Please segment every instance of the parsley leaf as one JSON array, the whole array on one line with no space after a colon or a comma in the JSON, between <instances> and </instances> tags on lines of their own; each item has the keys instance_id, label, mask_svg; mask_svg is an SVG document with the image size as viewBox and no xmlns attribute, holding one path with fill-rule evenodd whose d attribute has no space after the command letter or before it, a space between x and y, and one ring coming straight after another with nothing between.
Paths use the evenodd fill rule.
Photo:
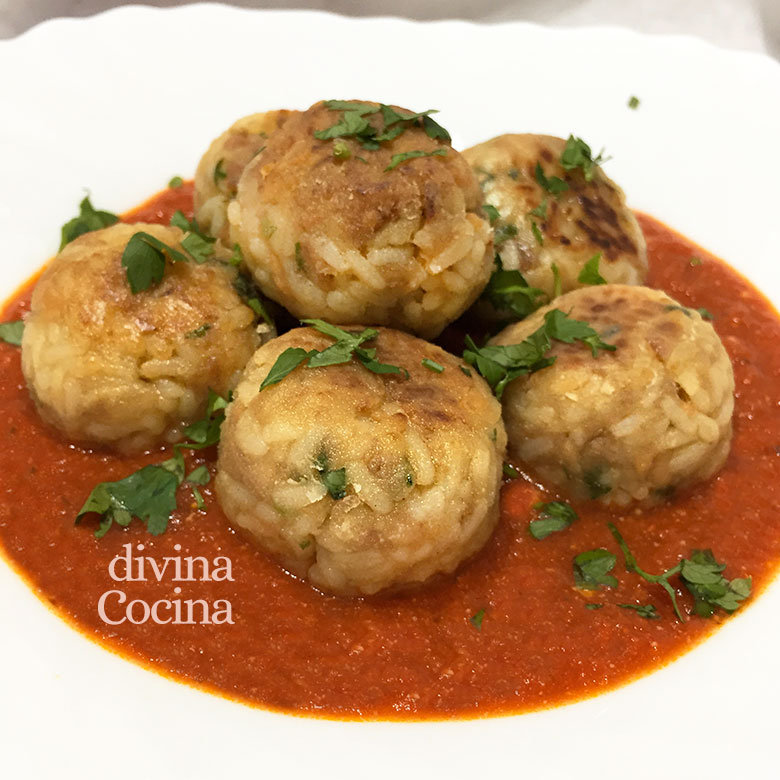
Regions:
<instances>
[{"instance_id":1,"label":"parsley leaf","mask_svg":"<svg viewBox=\"0 0 780 780\"><path fill-rule=\"evenodd\" d=\"M9 322L0 324L0 341L16 346L20 346L22 340L24 329L24 323L21 319L17 321Z\"/></svg>"},{"instance_id":2,"label":"parsley leaf","mask_svg":"<svg viewBox=\"0 0 780 780\"><path fill-rule=\"evenodd\" d=\"M599 269L599 264L602 256L601 253L597 253L588 260L583 267L578 277L578 282L583 284L594 285L600 285L608 283L600 274Z\"/></svg>"},{"instance_id":3,"label":"parsley leaf","mask_svg":"<svg viewBox=\"0 0 780 780\"><path fill-rule=\"evenodd\" d=\"M146 523L147 529L152 535L159 535L166 530L170 515L176 508L176 491L181 481L180 472L184 470L181 456L178 452L175 457L163 464L146 466L123 479L115 482L100 483L93 489L76 517L77 525L85 514L96 513L102 516L99 527L95 532L95 538L102 538L114 522L123 527L129 526L132 518L136 517Z\"/></svg>"},{"instance_id":4,"label":"parsley leaf","mask_svg":"<svg viewBox=\"0 0 780 780\"><path fill-rule=\"evenodd\" d=\"M231 400L230 395L226 399L209 388L209 393L205 415L202 419L190 425L184 429L184 435L189 439L182 443L175 446L178 448L196 450L203 449L217 444L220 439L221 427L225 418L225 411Z\"/></svg>"},{"instance_id":5,"label":"parsley leaf","mask_svg":"<svg viewBox=\"0 0 780 780\"><path fill-rule=\"evenodd\" d=\"M335 500L342 500L346 495L347 480L345 468L335 470L330 468L327 453L323 450L318 456L315 462L315 468L318 472L321 481L327 490L330 496Z\"/></svg>"},{"instance_id":6,"label":"parsley leaf","mask_svg":"<svg viewBox=\"0 0 780 780\"><path fill-rule=\"evenodd\" d=\"M518 233L518 229L516 225L510 224L500 224L495 227L494 232L494 243L495 247L498 247L511 238L515 237Z\"/></svg>"},{"instance_id":7,"label":"parsley leaf","mask_svg":"<svg viewBox=\"0 0 780 780\"><path fill-rule=\"evenodd\" d=\"M428 115L425 115L422 120L424 130L429 137L434 140L440 140L450 144L452 139L448 131Z\"/></svg>"},{"instance_id":8,"label":"parsley leaf","mask_svg":"<svg viewBox=\"0 0 780 780\"><path fill-rule=\"evenodd\" d=\"M392 170L405 162L413 159L437 156L446 156L447 150L442 148L431 151L423 151L417 150L395 154L391 158L391 162L385 169L386 172Z\"/></svg>"},{"instance_id":9,"label":"parsley leaf","mask_svg":"<svg viewBox=\"0 0 780 780\"><path fill-rule=\"evenodd\" d=\"M711 550L693 550L690 559L683 559L681 563L680 575L684 585L694 598L694 612L701 617L707 618L712 616L716 606L729 613L735 612L751 592L751 578L739 578L729 581L721 574L727 566L716 561Z\"/></svg>"},{"instance_id":10,"label":"parsley leaf","mask_svg":"<svg viewBox=\"0 0 780 780\"><path fill-rule=\"evenodd\" d=\"M565 502L554 501L547 503L539 502L533 506L539 513L539 519L530 521L529 528L531 535L538 540L542 540L551 534L568 528L579 517L574 509Z\"/></svg>"},{"instance_id":11,"label":"parsley leaf","mask_svg":"<svg viewBox=\"0 0 780 780\"><path fill-rule=\"evenodd\" d=\"M167 186L172 189L179 189L183 184L183 178L177 175L171 178Z\"/></svg>"},{"instance_id":12,"label":"parsley leaf","mask_svg":"<svg viewBox=\"0 0 780 780\"><path fill-rule=\"evenodd\" d=\"M531 220L531 226L532 232L536 241L539 246L543 246L544 240L541 232L537 224L534 220Z\"/></svg>"},{"instance_id":13,"label":"parsley leaf","mask_svg":"<svg viewBox=\"0 0 780 780\"><path fill-rule=\"evenodd\" d=\"M583 140L572 135L570 135L567 141L566 146L561 156L560 162L563 168L568 171L573 171L580 167L582 171L586 182L591 182L594 176L595 168L611 158L603 158L603 149L594 160L591 149Z\"/></svg>"},{"instance_id":14,"label":"parsley leaf","mask_svg":"<svg viewBox=\"0 0 780 780\"><path fill-rule=\"evenodd\" d=\"M190 339L200 338L204 336L213 326L209 323L204 323L192 331L185 334L185 338Z\"/></svg>"},{"instance_id":15,"label":"parsley leaf","mask_svg":"<svg viewBox=\"0 0 780 780\"><path fill-rule=\"evenodd\" d=\"M469 618L469 622L479 631L481 631L482 624L486 613L486 609L482 608Z\"/></svg>"},{"instance_id":16,"label":"parsley leaf","mask_svg":"<svg viewBox=\"0 0 780 780\"><path fill-rule=\"evenodd\" d=\"M580 553L573 560L573 570L576 587L583 590L597 590L600 586L611 587L616 587L618 583L617 579L609 573L614 567L616 563L616 556L608 550L601 548Z\"/></svg>"},{"instance_id":17,"label":"parsley leaf","mask_svg":"<svg viewBox=\"0 0 780 780\"><path fill-rule=\"evenodd\" d=\"M638 108L640 104L640 100L636 95L632 95L629 99L627 104L629 108L634 110Z\"/></svg>"},{"instance_id":18,"label":"parsley leaf","mask_svg":"<svg viewBox=\"0 0 780 780\"><path fill-rule=\"evenodd\" d=\"M563 192L569 189L569 185L563 180L555 176L547 177L538 161L535 167L535 177L540 186L549 193L557 197Z\"/></svg>"},{"instance_id":19,"label":"parsley leaf","mask_svg":"<svg viewBox=\"0 0 780 780\"><path fill-rule=\"evenodd\" d=\"M482 207L488 217L489 221L491 225L495 223L500 217L500 214L498 210L495 206L488 204L484 204Z\"/></svg>"},{"instance_id":20,"label":"parsley leaf","mask_svg":"<svg viewBox=\"0 0 780 780\"><path fill-rule=\"evenodd\" d=\"M553 289L553 298L560 296L562 292L562 284L561 279L560 272L556 264L552 262L551 268L553 275L554 282Z\"/></svg>"},{"instance_id":21,"label":"parsley leaf","mask_svg":"<svg viewBox=\"0 0 780 780\"><path fill-rule=\"evenodd\" d=\"M260 386L260 391L271 385L278 383L308 358L310 353L301 348L289 348L282 352L279 356Z\"/></svg>"},{"instance_id":22,"label":"parsley leaf","mask_svg":"<svg viewBox=\"0 0 780 780\"><path fill-rule=\"evenodd\" d=\"M538 217L543 220L546 220L547 216L547 211L548 201L545 197L540 204L535 208L529 212L528 211L529 216L534 216Z\"/></svg>"},{"instance_id":23,"label":"parsley leaf","mask_svg":"<svg viewBox=\"0 0 780 780\"><path fill-rule=\"evenodd\" d=\"M351 156L351 150L348 144L344 140L338 139L334 141L333 148L333 157L338 160L348 160Z\"/></svg>"},{"instance_id":24,"label":"parsley leaf","mask_svg":"<svg viewBox=\"0 0 780 780\"><path fill-rule=\"evenodd\" d=\"M647 619L660 619L660 615L653 604L642 605L638 604L621 603L621 604L616 605L621 608L633 610L641 617Z\"/></svg>"},{"instance_id":25,"label":"parsley leaf","mask_svg":"<svg viewBox=\"0 0 780 780\"><path fill-rule=\"evenodd\" d=\"M427 368L436 373L441 373L446 369L442 365L428 358L423 358L421 362L423 366Z\"/></svg>"},{"instance_id":26,"label":"parsley leaf","mask_svg":"<svg viewBox=\"0 0 780 780\"><path fill-rule=\"evenodd\" d=\"M508 463L504 463L502 469L503 475L509 479L515 479L520 477L520 473L515 467Z\"/></svg>"},{"instance_id":27,"label":"parsley leaf","mask_svg":"<svg viewBox=\"0 0 780 780\"><path fill-rule=\"evenodd\" d=\"M80 202L80 214L63 225L61 229L61 242L59 248L59 252L69 243L81 235L113 225L119 221L119 217L112 213L94 209L88 195Z\"/></svg>"},{"instance_id":28,"label":"parsley leaf","mask_svg":"<svg viewBox=\"0 0 780 780\"><path fill-rule=\"evenodd\" d=\"M551 338L568 344L578 340L589 346L595 358L598 354L598 350L614 350L616 346L604 343L595 331L584 322L569 318L565 313L557 309L545 313L544 324L520 344L503 346L488 345L478 349L470 336L466 336L466 349L463 354L464 360L476 368L500 399L507 384L519 376L530 374L555 363L555 357L545 357L552 347Z\"/></svg>"},{"instance_id":29,"label":"parsley leaf","mask_svg":"<svg viewBox=\"0 0 780 780\"><path fill-rule=\"evenodd\" d=\"M227 174L224 169L224 158L218 161L215 166L213 173L213 180L214 184L218 186L220 182L226 178Z\"/></svg>"}]
</instances>

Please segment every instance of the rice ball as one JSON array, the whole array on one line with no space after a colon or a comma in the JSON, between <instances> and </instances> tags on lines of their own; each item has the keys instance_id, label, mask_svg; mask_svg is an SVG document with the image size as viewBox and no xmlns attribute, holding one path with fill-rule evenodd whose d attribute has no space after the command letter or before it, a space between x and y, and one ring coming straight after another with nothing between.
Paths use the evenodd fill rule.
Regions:
<instances>
[{"instance_id":1,"label":"rice ball","mask_svg":"<svg viewBox=\"0 0 780 780\"><path fill-rule=\"evenodd\" d=\"M180 437L182 427L203 415L210 387L224 396L233 386L260 341L254 327L254 315L234 290L235 270L216 263L167 262L162 282L150 289L133 295L121 263L124 249L134 233L145 232L176 249L183 234L179 229L148 224L117 225L83 235L66 246L45 270L33 292L22 343L22 367L29 390L43 419L63 432L68 439L90 445L104 445L125 453L140 451Z\"/></svg>"},{"instance_id":2,"label":"rice ball","mask_svg":"<svg viewBox=\"0 0 780 780\"><path fill-rule=\"evenodd\" d=\"M578 278L588 260L599 254L598 272L608 283L643 284L648 266L644 236L619 187L596 165L588 166L588 181L582 167L567 171L560 161L568 142L558 137L529 134L503 135L466 150L462 153L476 173L484 193L486 203L496 208L500 216L494 223L497 250L504 270L520 270L529 285L545 292L549 298L553 297L556 284L553 264L558 268L561 292L565 292L585 286ZM550 188L556 189L555 177L565 184L566 189L556 194L545 188L539 180L537 164Z\"/></svg>"},{"instance_id":3,"label":"rice ball","mask_svg":"<svg viewBox=\"0 0 780 780\"><path fill-rule=\"evenodd\" d=\"M232 250L227 212L228 203L235 197L240 176L251 159L263 149L269 135L284 123L293 112L286 110L277 110L249 115L239 119L227 130L214 140L200 161L195 174L194 200L195 216L201 228L218 239L220 246Z\"/></svg>"},{"instance_id":4,"label":"rice ball","mask_svg":"<svg viewBox=\"0 0 780 780\"><path fill-rule=\"evenodd\" d=\"M319 139L314 135L342 122L349 112L328 108L326 103L320 103L292 117L268 139L266 148L250 162L239 181L238 194L228 210L232 231L262 291L300 318L315 317L336 323L366 322L397 327L427 338L434 337L474 301L489 278L492 261L492 232L482 210L480 188L466 161L442 138L430 138L423 127L411 122L385 126L385 112L376 104L363 103L365 114L353 121L364 122L381 137L387 127L404 131L367 149L356 136Z\"/></svg>"},{"instance_id":5,"label":"rice ball","mask_svg":"<svg viewBox=\"0 0 780 780\"><path fill-rule=\"evenodd\" d=\"M608 504L626 505L634 501L650 504L669 496L676 490L709 478L723 466L731 444L734 380L731 362L714 328L694 309L685 308L661 291L638 286L606 285L571 291L523 321L507 327L491 343L499 345L519 344L543 324L545 314L555 307L591 325L605 342L616 345L615 352L600 352L596 358L584 344L552 341L555 364L509 383L503 397L504 418L508 433L510 455L523 463L546 482L574 498L594 498Z\"/></svg>"},{"instance_id":6,"label":"rice ball","mask_svg":"<svg viewBox=\"0 0 780 780\"><path fill-rule=\"evenodd\" d=\"M440 573L448 573L483 546L497 522L499 489L506 440L500 406L476 371L468 377L457 359L437 347L400 332L380 327L378 337L365 345L377 349L377 360L405 368L410 375L376 374L355 363L317 368L299 367L277 384L258 390L278 357L288 349L322 350L335 342L311 329L295 329L261 347L252 358L238 386L222 429L216 482L217 496L229 520L292 572L324 591L353 596L419 584ZM440 373L421 364L427 358L443 369Z\"/></svg>"}]
</instances>

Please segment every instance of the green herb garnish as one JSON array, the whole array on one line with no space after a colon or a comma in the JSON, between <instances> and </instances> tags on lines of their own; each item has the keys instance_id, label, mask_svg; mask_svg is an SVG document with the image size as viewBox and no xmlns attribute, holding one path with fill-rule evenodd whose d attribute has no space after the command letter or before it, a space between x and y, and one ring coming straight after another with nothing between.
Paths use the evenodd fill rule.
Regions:
<instances>
[{"instance_id":1,"label":"green herb garnish","mask_svg":"<svg viewBox=\"0 0 780 780\"><path fill-rule=\"evenodd\" d=\"M632 95L629 99L627 104L629 108L634 110L638 108L640 104L640 100L636 95Z\"/></svg>"},{"instance_id":2,"label":"green herb garnish","mask_svg":"<svg viewBox=\"0 0 780 780\"><path fill-rule=\"evenodd\" d=\"M536 180L543 189L557 198L563 192L569 189L569 185L561 178L554 176L548 177L545 175L540 163L538 161L535 167L535 176Z\"/></svg>"},{"instance_id":3,"label":"green herb garnish","mask_svg":"<svg viewBox=\"0 0 780 780\"><path fill-rule=\"evenodd\" d=\"M315 462L315 467L323 484L331 497L335 500L342 500L346 495L347 480L346 477L346 469L344 468L334 470L329 467L329 459L324 449L318 456Z\"/></svg>"},{"instance_id":4,"label":"green herb garnish","mask_svg":"<svg viewBox=\"0 0 780 780\"><path fill-rule=\"evenodd\" d=\"M333 157L338 160L348 160L351 156L351 151L349 146L344 140L338 139L334 140L333 149Z\"/></svg>"},{"instance_id":5,"label":"green herb garnish","mask_svg":"<svg viewBox=\"0 0 780 780\"><path fill-rule=\"evenodd\" d=\"M676 591L669 581L671 577L679 574L682 582L694 598L694 612L701 617L710 618L717 606L728 613L734 612L751 593L751 578L739 578L729 581L721 574L727 566L716 561L710 550L694 550L689 559L683 559L673 567L658 575L650 574L641 568L614 524L608 522L608 527L624 555L626 570L637 574L648 582L661 585L670 597L676 616L680 622L686 622L677 602Z\"/></svg>"},{"instance_id":6,"label":"green herb garnish","mask_svg":"<svg viewBox=\"0 0 780 780\"><path fill-rule=\"evenodd\" d=\"M555 357L546 357L552 346L551 340L558 340L568 344L578 341L589 346L594 357L598 356L599 350L615 351L615 346L603 342L596 332L587 323L570 318L557 308L545 313L544 324L520 344L503 346L489 345L481 348L477 348L470 336L466 336L466 349L463 354L464 360L477 369L500 399L507 384L519 376L530 374L549 366L555 362Z\"/></svg>"},{"instance_id":7,"label":"green herb garnish","mask_svg":"<svg viewBox=\"0 0 780 780\"><path fill-rule=\"evenodd\" d=\"M204 336L212 327L211 323L203 323L203 324L191 331L185 334L185 338L190 339L200 338Z\"/></svg>"},{"instance_id":8,"label":"green herb garnish","mask_svg":"<svg viewBox=\"0 0 780 780\"><path fill-rule=\"evenodd\" d=\"M24 323L21 319L17 321L9 322L0 324L0 341L16 346L20 346L21 344L24 330Z\"/></svg>"},{"instance_id":9,"label":"green herb garnish","mask_svg":"<svg viewBox=\"0 0 780 780\"><path fill-rule=\"evenodd\" d=\"M61 229L61 242L59 248L59 252L69 243L81 235L113 225L119 221L119 217L115 214L109 212L94 209L88 195L80 202L80 212L78 216L68 221Z\"/></svg>"},{"instance_id":10,"label":"green herb garnish","mask_svg":"<svg viewBox=\"0 0 780 780\"><path fill-rule=\"evenodd\" d=\"M596 167L611 159L603 157L603 149L594 160L591 149L583 140L572 135L570 135L567 141L566 146L560 158L560 162L563 168L568 171L573 171L578 168L582 170L584 178L586 182L591 182L594 176Z\"/></svg>"},{"instance_id":11,"label":"green herb garnish","mask_svg":"<svg viewBox=\"0 0 780 780\"><path fill-rule=\"evenodd\" d=\"M585 590L597 590L600 586L611 587L616 587L618 583L617 579L609 573L614 567L616 562L616 556L608 550L601 548L581 553L573 559L573 570L576 587Z\"/></svg>"},{"instance_id":12,"label":"green herb garnish","mask_svg":"<svg viewBox=\"0 0 780 780\"><path fill-rule=\"evenodd\" d=\"M230 401L209 390L209 398L205 418L189 426L184 432L191 440L174 445L174 455L160 464L146 466L119 481L99 483L92 491L74 520L78 525L85 514L96 513L102 517L94 536L101 539L114 522L123 527L128 526L134 516L143 521L151 535L158 535L166 531L171 513L177 508L176 493L180 485L185 481L195 485L208 483L210 476L204 465L195 469L185 479L185 467L182 449L198 449L218 443L225 408ZM195 500L202 509L202 496L198 493Z\"/></svg>"},{"instance_id":13,"label":"green herb garnish","mask_svg":"<svg viewBox=\"0 0 780 780\"><path fill-rule=\"evenodd\" d=\"M131 237L123 253L121 264L126 270L127 279L133 294L144 291L158 284L163 279L166 257L174 262L185 262L189 259L184 254L173 248L146 232L138 232Z\"/></svg>"},{"instance_id":14,"label":"green herb garnish","mask_svg":"<svg viewBox=\"0 0 780 780\"><path fill-rule=\"evenodd\" d=\"M265 321L270 327L274 327L274 321L263 302L253 282L250 277L243 273L239 273L233 284L234 288L247 306L259 317ZM236 245L239 254L240 256L240 248Z\"/></svg>"},{"instance_id":15,"label":"green herb garnish","mask_svg":"<svg viewBox=\"0 0 780 780\"><path fill-rule=\"evenodd\" d=\"M539 514L539 518L529 522L529 531L535 539L542 540L553 533L565 530L579 517L574 509L567 503L558 501L548 502L549 503L540 502L533 505Z\"/></svg>"},{"instance_id":16,"label":"green herb garnish","mask_svg":"<svg viewBox=\"0 0 780 780\"><path fill-rule=\"evenodd\" d=\"M469 618L469 622L479 631L481 631L482 624L486 613L486 610L483 608L478 611L473 615Z\"/></svg>"},{"instance_id":17,"label":"green herb garnish","mask_svg":"<svg viewBox=\"0 0 780 780\"><path fill-rule=\"evenodd\" d=\"M182 177L178 176L173 176L168 183L168 187L172 189L178 189L183 185L183 181Z\"/></svg>"},{"instance_id":18,"label":"green herb garnish","mask_svg":"<svg viewBox=\"0 0 780 780\"><path fill-rule=\"evenodd\" d=\"M555 263L551 263L551 270L553 274L553 278L554 282L553 287L553 298L560 296L562 292L562 283L559 269Z\"/></svg>"},{"instance_id":19,"label":"green herb garnish","mask_svg":"<svg viewBox=\"0 0 780 780\"><path fill-rule=\"evenodd\" d=\"M599 271L599 264L602 256L601 253L597 253L588 260L583 267L578 276L578 282L583 284L594 285L598 285L607 284L607 281L601 275Z\"/></svg>"},{"instance_id":20,"label":"green herb garnish","mask_svg":"<svg viewBox=\"0 0 780 780\"><path fill-rule=\"evenodd\" d=\"M441 373L446 369L442 365L428 358L422 358L421 364L425 367L437 373Z\"/></svg>"},{"instance_id":21,"label":"green herb garnish","mask_svg":"<svg viewBox=\"0 0 780 780\"><path fill-rule=\"evenodd\" d=\"M592 610L596 610L604 608L604 604L598 603L594 603L590 602L592 603L587 603L584 605L586 609Z\"/></svg>"},{"instance_id":22,"label":"green herb garnish","mask_svg":"<svg viewBox=\"0 0 780 780\"><path fill-rule=\"evenodd\" d=\"M495 223L500 217L500 214L497 208L489 204L484 204L482 207L488 217L489 221L491 225Z\"/></svg>"},{"instance_id":23,"label":"green herb garnish","mask_svg":"<svg viewBox=\"0 0 780 780\"><path fill-rule=\"evenodd\" d=\"M501 246L504 242L514 237L518 234L518 229L516 225L510 224L501 224L494 227L494 246L497 247Z\"/></svg>"},{"instance_id":24,"label":"green herb garnish","mask_svg":"<svg viewBox=\"0 0 780 780\"><path fill-rule=\"evenodd\" d=\"M214 184L218 186L220 182L226 178L227 174L224 168L224 159L220 159L217 163L214 169L213 174L213 180Z\"/></svg>"},{"instance_id":25,"label":"green herb garnish","mask_svg":"<svg viewBox=\"0 0 780 780\"><path fill-rule=\"evenodd\" d=\"M543 302L546 297L544 292L540 289L529 286L520 271L497 268L491 276L484 293L494 308L499 311L507 310L519 319L523 319L538 308Z\"/></svg>"},{"instance_id":26,"label":"green herb garnish","mask_svg":"<svg viewBox=\"0 0 780 780\"><path fill-rule=\"evenodd\" d=\"M504 476L510 479L515 479L520 477L520 473L515 467L508 463L504 463L502 469Z\"/></svg>"},{"instance_id":27,"label":"green herb garnish","mask_svg":"<svg viewBox=\"0 0 780 780\"><path fill-rule=\"evenodd\" d=\"M653 604L642 605L638 604L621 603L621 604L616 605L621 608L633 610L641 617L647 619L660 619L660 615Z\"/></svg>"},{"instance_id":28,"label":"green herb garnish","mask_svg":"<svg viewBox=\"0 0 780 780\"><path fill-rule=\"evenodd\" d=\"M288 348L279 356L261 385L260 390L279 382L306 360L308 368L313 368L344 364L355 361L374 373L381 374L395 374L408 373L399 367L382 363L376 360L376 349L363 347L362 344L375 338L379 335L375 329L367 328L358 333L352 333L318 319L305 319L301 323L309 325L316 330L334 339L335 343L323 350L315 350L307 351L301 348Z\"/></svg>"},{"instance_id":29,"label":"green herb garnish","mask_svg":"<svg viewBox=\"0 0 780 780\"><path fill-rule=\"evenodd\" d=\"M430 151L423 151L417 150L396 154L391 157L391 162L384 170L387 172L412 159L422 158L436 156L446 156L448 150L444 149L438 149Z\"/></svg>"},{"instance_id":30,"label":"green herb garnish","mask_svg":"<svg viewBox=\"0 0 780 780\"><path fill-rule=\"evenodd\" d=\"M690 258L689 263L692 267L698 266L702 264L702 259L696 256L694 256Z\"/></svg>"},{"instance_id":31,"label":"green herb garnish","mask_svg":"<svg viewBox=\"0 0 780 780\"><path fill-rule=\"evenodd\" d=\"M532 233L536 241L539 246L543 246L544 240L541 232L537 224L534 220L531 220L531 227Z\"/></svg>"},{"instance_id":32,"label":"green herb garnish","mask_svg":"<svg viewBox=\"0 0 780 780\"><path fill-rule=\"evenodd\" d=\"M529 216L534 216L538 217L543 220L546 220L547 216L547 211L548 201L545 197L540 204L535 208L529 212L528 211Z\"/></svg>"}]
</instances>

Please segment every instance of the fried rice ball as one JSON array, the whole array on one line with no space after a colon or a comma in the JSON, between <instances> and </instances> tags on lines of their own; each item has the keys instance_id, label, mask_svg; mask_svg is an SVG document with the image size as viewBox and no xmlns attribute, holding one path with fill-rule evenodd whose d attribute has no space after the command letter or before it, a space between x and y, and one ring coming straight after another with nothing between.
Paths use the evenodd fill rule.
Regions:
<instances>
[{"instance_id":1,"label":"fried rice ball","mask_svg":"<svg viewBox=\"0 0 780 780\"><path fill-rule=\"evenodd\" d=\"M561 292L565 292L585 286L578 278L588 260L600 253L599 272L606 282L637 285L644 282L648 268L645 240L636 218L627 206L623 192L597 165L589 167L588 181L582 167L567 171L560 161L568 142L556 137L530 134L503 135L466 150L462 153L477 174L487 203L498 210L500 217L495 221L496 247L505 270L520 270L530 287L541 289L552 299L555 289L554 264L559 271ZM548 191L539 181L537 164L547 181L557 176L568 187L557 195Z\"/></svg>"},{"instance_id":2,"label":"fried rice ball","mask_svg":"<svg viewBox=\"0 0 780 780\"><path fill-rule=\"evenodd\" d=\"M285 122L294 111L276 110L250 115L239 119L227 130L214 140L200 161L195 174L194 200L195 216L201 228L219 240L220 248L232 249L227 212L228 203L235 197L240 176L249 162L266 145L268 136Z\"/></svg>"},{"instance_id":3,"label":"fried rice ball","mask_svg":"<svg viewBox=\"0 0 780 780\"><path fill-rule=\"evenodd\" d=\"M395 138L380 142L377 149L366 149L355 136L321 140L314 136L342 121L343 112L320 103L292 117L268 139L266 148L250 162L239 181L238 194L228 210L232 231L262 291L300 318L316 317L335 323L367 322L396 327L432 339L474 301L488 280L492 263L492 231L481 209L481 189L467 163L445 140L430 138L423 127L411 123L393 126L406 129ZM382 135L386 117L377 104L361 104L375 111L361 117Z\"/></svg>"},{"instance_id":4,"label":"fried rice ball","mask_svg":"<svg viewBox=\"0 0 780 780\"><path fill-rule=\"evenodd\" d=\"M210 388L225 396L260 342L254 326L254 315L234 290L235 270L215 263L166 262L165 274L158 286L133 295L121 263L124 249L134 233L145 232L176 249L183 234L178 228L146 224L119 224L81 236L65 247L43 273L34 290L22 342L22 367L27 384L40 415L69 439L89 445L104 445L124 453L140 451L180 437L182 427L203 415Z\"/></svg>"},{"instance_id":5,"label":"fried rice ball","mask_svg":"<svg viewBox=\"0 0 780 780\"><path fill-rule=\"evenodd\" d=\"M345 595L368 594L420 584L438 573L448 573L483 546L497 522L499 489L506 441L500 406L476 371L470 377L460 370L460 361L439 348L401 332L380 328L378 337L365 345L377 349L377 360L405 368L410 375L376 374L355 362L318 368L299 367L277 384L258 390L278 357L288 349L323 350L334 342L314 330L302 327L269 342L254 354L239 384L222 429L216 480L217 496L229 520L294 573L324 591ZM421 364L426 357L444 369L439 373Z\"/></svg>"},{"instance_id":6,"label":"fried rice ball","mask_svg":"<svg viewBox=\"0 0 780 780\"><path fill-rule=\"evenodd\" d=\"M543 324L544 315L554 307L590 324L605 342L616 345L615 352L600 352L596 358L584 344L553 342L554 365L509 383L503 397L504 418L508 433L510 455L530 467L531 471L572 498L594 498L608 504L626 505L632 502L651 504L671 495L676 490L707 479L723 466L731 443L734 382L731 362L714 328L694 309L685 308L663 292L640 286L602 285L571 291L530 317L505 329L491 343L501 345L518 344Z\"/></svg>"}]
</instances>

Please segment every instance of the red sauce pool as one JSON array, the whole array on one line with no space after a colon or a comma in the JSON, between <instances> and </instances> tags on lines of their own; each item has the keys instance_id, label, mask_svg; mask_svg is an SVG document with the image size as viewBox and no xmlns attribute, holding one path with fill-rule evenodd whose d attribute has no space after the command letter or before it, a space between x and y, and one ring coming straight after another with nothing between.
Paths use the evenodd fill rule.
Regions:
<instances>
[{"instance_id":1,"label":"red sauce pool","mask_svg":"<svg viewBox=\"0 0 780 780\"><path fill-rule=\"evenodd\" d=\"M652 219L640 215L650 257L650 286L662 288L685 305L708 308L733 362L737 386L733 447L725 468L711 481L653 511L616 513L591 504L576 506L581 519L566 531L536 542L527 531L532 504L546 495L525 478L504 486L500 527L484 550L453 577L413 595L357 600L324 596L289 575L231 531L208 486L202 489L208 509L199 512L184 487L168 533L152 538L137 520L125 531L114 526L102 540L94 539L92 522L74 527L73 519L95 483L122 478L140 466L166 458L163 450L132 459L74 448L40 422L24 386L18 348L0 344L0 429L6 445L0 452L0 488L9 499L0 506L0 541L4 554L40 596L87 635L156 670L248 703L288 712L346 718L462 718L522 712L557 705L615 687L670 661L709 634L719 621L693 617L680 625L663 591L616 566L619 587L588 594L573 588L571 561L577 553L601 546L620 554L605 524L615 521L644 569L660 573L696 548L709 548L727 565L727 578L753 575L754 598L773 577L780 555L780 356L780 320L768 302L731 268ZM234 624L215 625L105 624L96 609L101 595L114 588L150 603L163 599L229 600ZM196 555L229 557L234 581L158 582L113 582L107 566L129 541L135 555L155 557ZM163 193L125 218L167 222L176 207L191 213L191 186ZM34 279L6 305L3 320L17 319L27 308ZM662 619L647 620L617 603L655 603ZM481 631L469 619L484 609ZM214 452L189 462L213 464ZM585 607L590 601L604 605L596 611Z\"/></svg>"}]
</instances>

